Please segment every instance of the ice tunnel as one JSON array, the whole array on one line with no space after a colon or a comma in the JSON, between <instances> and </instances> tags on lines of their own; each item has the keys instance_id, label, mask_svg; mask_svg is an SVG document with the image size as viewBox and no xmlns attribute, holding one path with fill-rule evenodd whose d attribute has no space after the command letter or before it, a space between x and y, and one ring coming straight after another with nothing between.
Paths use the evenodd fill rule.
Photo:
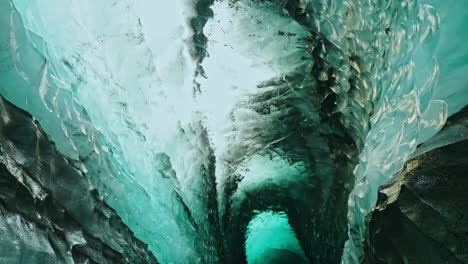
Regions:
<instances>
[{"instance_id":1,"label":"ice tunnel","mask_svg":"<svg viewBox=\"0 0 468 264\"><path fill-rule=\"evenodd\" d=\"M468 0L99 0L0 0L0 263L124 263L225 264L408 263L468 263L468 180L468 71Z\"/></svg>"}]
</instances>

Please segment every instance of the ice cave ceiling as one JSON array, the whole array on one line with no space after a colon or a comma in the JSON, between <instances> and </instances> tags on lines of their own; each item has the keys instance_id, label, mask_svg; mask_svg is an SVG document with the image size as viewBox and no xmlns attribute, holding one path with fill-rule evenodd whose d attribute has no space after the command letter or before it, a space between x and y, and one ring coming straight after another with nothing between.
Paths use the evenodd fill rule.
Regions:
<instances>
[{"instance_id":1,"label":"ice cave ceiling","mask_svg":"<svg viewBox=\"0 0 468 264\"><path fill-rule=\"evenodd\" d=\"M468 0L71 0L0 0L0 263L224 263L228 264L297 263L425 263L468 263L468 44Z\"/></svg>"}]
</instances>

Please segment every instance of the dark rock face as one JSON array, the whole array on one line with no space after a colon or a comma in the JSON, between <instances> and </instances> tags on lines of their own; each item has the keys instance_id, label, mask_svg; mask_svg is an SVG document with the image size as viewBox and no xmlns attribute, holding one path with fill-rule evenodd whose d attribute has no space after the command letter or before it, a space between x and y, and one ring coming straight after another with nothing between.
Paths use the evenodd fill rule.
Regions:
<instances>
[{"instance_id":1,"label":"dark rock face","mask_svg":"<svg viewBox=\"0 0 468 264\"><path fill-rule=\"evenodd\" d=\"M379 200L375 210L368 216L366 240L366 254L363 263L458 263L468 263L468 144L468 140L463 140L425 153L410 160L401 174L398 181L381 187L379 194ZM447 123L452 127L454 118ZM461 113L467 114L466 108ZM464 120L456 115L457 120Z\"/></svg>"},{"instance_id":2,"label":"dark rock face","mask_svg":"<svg viewBox=\"0 0 468 264\"><path fill-rule=\"evenodd\" d=\"M415 157L432 150L441 147L461 141L468 139L468 107L466 107L454 115L449 118L441 131L440 131L433 137L419 146L417 150L412 156Z\"/></svg>"},{"instance_id":3,"label":"dark rock face","mask_svg":"<svg viewBox=\"0 0 468 264\"><path fill-rule=\"evenodd\" d=\"M27 113L7 102L4 98L0 96L0 263L158 263L145 244L138 240L124 224L114 210L105 204L90 184L85 176L78 168L81 164L74 164L55 151L54 143L49 140L36 121Z\"/></svg>"}]
</instances>

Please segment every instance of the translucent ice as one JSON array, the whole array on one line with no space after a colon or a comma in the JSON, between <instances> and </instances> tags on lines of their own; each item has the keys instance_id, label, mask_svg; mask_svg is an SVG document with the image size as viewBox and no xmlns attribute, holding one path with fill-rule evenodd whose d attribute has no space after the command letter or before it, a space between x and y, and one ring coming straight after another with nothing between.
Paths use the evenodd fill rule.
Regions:
<instances>
[{"instance_id":1,"label":"translucent ice","mask_svg":"<svg viewBox=\"0 0 468 264\"><path fill-rule=\"evenodd\" d=\"M468 16L463 1L402 0L378 1L355 0L273 1L240 0L236 1L183 0L161 1L142 0L96 1L55 0L45 1L3 0L0 4L0 94L35 117L61 153L77 163L93 185L138 237L147 243L161 263L237 263L248 260L253 249L246 242L254 240L252 226L264 215L272 227L289 225L285 237L295 237L304 253L294 252L312 263L356 263L360 257L364 218L375 204L378 187L389 181L415 151L417 146L430 138L443 126L446 119L468 103L466 81L468 47L460 39Z\"/></svg>"}]
</instances>

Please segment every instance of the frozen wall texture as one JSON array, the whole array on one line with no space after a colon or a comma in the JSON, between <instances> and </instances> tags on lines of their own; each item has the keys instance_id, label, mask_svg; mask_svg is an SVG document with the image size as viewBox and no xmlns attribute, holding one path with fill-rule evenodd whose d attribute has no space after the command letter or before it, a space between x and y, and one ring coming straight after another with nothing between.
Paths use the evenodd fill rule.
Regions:
<instances>
[{"instance_id":1,"label":"frozen wall texture","mask_svg":"<svg viewBox=\"0 0 468 264\"><path fill-rule=\"evenodd\" d=\"M133 0L0 0L0 67L2 179L6 185L0 196L0 226L9 237L0 239L0 258L9 263L29 263L30 259L44 258L44 263L93 261L99 263L282 263L293 258L299 263L359 263L368 259L369 240L365 220L376 204L380 186L398 179L406 162L411 158L466 139L466 118L454 119L438 134L448 118L468 104L468 33L465 26L468 18L467 0L433 1L429 0ZM19 187L27 198L24 205L14 205L24 194L8 194ZM47 228L45 223L53 223L61 228ZM32 235L32 240L20 238L23 234ZM48 216L60 212L60 219Z\"/></svg>"}]
</instances>

